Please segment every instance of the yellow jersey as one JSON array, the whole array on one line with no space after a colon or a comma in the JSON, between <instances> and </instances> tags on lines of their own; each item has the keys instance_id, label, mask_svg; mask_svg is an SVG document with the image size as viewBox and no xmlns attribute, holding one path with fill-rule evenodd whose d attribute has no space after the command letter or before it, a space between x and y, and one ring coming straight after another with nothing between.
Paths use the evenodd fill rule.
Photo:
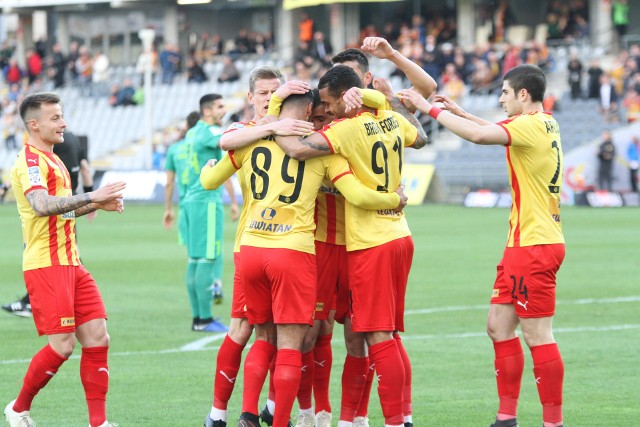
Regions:
<instances>
[{"instance_id":1,"label":"yellow jersey","mask_svg":"<svg viewBox=\"0 0 640 427\"><path fill-rule=\"evenodd\" d=\"M342 154L349 162L354 174L366 187L382 192L394 191L400 185L405 146L410 146L417 140L418 130L401 115L391 110L376 110L372 112L362 112L353 118L336 120L318 132L325 137L332 152ZM347 201L345 214L347 251L352 251L374 247L411 234L403 212L397 213L392 210L364 210Z\"/></svg>"},{"instance_id":2,"label":"yellow jersey","mask_svg":"<svg viewBox=\"0 0 640 427\"><path fill-rule=\"evenodd\" d=\"M508 168L512 199L512 204L509 221L510 225L507 246L512 247L564 243L560 214L561 193L563 178L563 156L558 122L549 113L539 112L534 113L519 115L498 123L508 133L509 141L506 147L506 159Z\"/></svg>"},{"instance_id":3,"label":"yellow jersey","mask_svg":"<svg viewBox=\"0 0 640 427\"><path fill-rule=\"evenodd\" d=\"M80 265L79 257L76 244L75 225L75 216L73 211L61 215L38 217L26 197L29 192L36 190L46 190L49 195L60 197L72 197L71 181L69 173L59 157L52 152L43 152L30 145L25 145L20 152L12 168L11 179L22 224L24 248L23 257L23 271L58 265Z\"/></svg>"}]
</instances>

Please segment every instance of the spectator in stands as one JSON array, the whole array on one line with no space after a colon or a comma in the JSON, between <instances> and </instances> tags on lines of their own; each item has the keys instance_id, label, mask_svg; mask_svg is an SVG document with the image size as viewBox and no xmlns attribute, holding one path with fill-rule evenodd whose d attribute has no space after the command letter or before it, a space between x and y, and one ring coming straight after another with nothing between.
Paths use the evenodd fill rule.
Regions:
<instances>
[{"instance_id":1,"label":"spectator in stands","mask_svg":"<svg viewBox=\"0 0 640 427\"><path fill-rule=\"evenodd\" d=\"M65 74L67 59L62 51L62 47L60 43L55 43L52 47L52 53L51 57L52 61L52 67L48 76L54 83L54 88L58 88L64 85L65 81Z\"/></svg>"},{"instance_id":2,"label":"spectator in stands","mask_svg":"<svg viewBox=\"0 0 640 427\"><path fill-rule=\"evenodd\" d=\"M632 87L627 93L623 101L626 111L626 120L629 124L640 121L640 94L636 87ZM640 76L639 74L635 80L640 81Z\"/></svg>"},{"instance_id":3,"label":"spectator in stands","mask_svg":"<svg viewBox=\"0 0 640 427\"><path fill-rule=\"evenodd\" d=\"M26 54L28 78L29 84L33 84L40 76L42 72L43 68L43 63L42 58L35 49L28 49Z\"/></svg>"},{"instance_id":4,"label":"spectator in stands","mask_svg":"<svg viewBox=\"0 0 640 427\"><path fill-rule=\"evenodd\" d=\"M92 60L92 67L93 71L92 76L92 82L93 86L92 93L95 95L100 95L104 96L106 92L106 87L109 76L109 66L110 68L109 58L102 51L98 50Z\"/></svg>"},{"instance_id":5,"label":"spectator in stands","mask_svg":"<svg viewBox=\"0 0 640 427\"><path fill-rule=\"evenodd\" d=\"M162 84L172 85L176 73L179 69L179 65L181 60L181 56L177 47L171 43L166 43L159 56L160 68L161 68Z\"/></svg>"},{"instance_id":6,"label":"spectator in stands","mask_svg":"<svg viewBox=\"0 0 640 427\"><path fill-rule=\"evenodd\" d=\"M72 82L76 83L78 76L78 72L75 65L80 55L78 42L72 41L69 46L69 49L67 57L67 69L69 70L69 74Z\"/></svg>"},{"instance_id":7,"label":"spectator in stands","mask_svg":"<svg viewBox=\"0 0 640 427\"><path fill-rule=\"evenodd\" d=\"M314 28L314 20L306 12L302 12L301 15L300 20L298 24L299 32L299 41L309 43L313 40Z\"/></svg>"},{"instance_id":8,"label":"spectator in stands","mask_svg":"<svg viewBox=\"0 0 640 427\"><path fill-rule=\"evenodd\" d=\"M640 167L640 138L635 134L628 146L627 153L627 160L630 173L631 192L638 192L638 171Z\"/></svg>"},{"instance_id":9,"label":"spectator in stands","mask_svg":"<svg viewBox=\"0 0 640 427\"><path fill-rule=\"evenodd\" d=\"M614 86L611 81L611 79L607 73L603 73L600 78L600 111L603 115L604 120L607 122L617 123L619 119L618 95Z\"/></svg>"},{"instance_id":10,"label":"spectator in stands","mask_svg":"<svg viewBox=\"0 0 640 427\"><path fill-rule=\"evenodd\" d=\"M236 81L240 79L240 74L231 56L226 55L223 59L223 67L220 74L217 81L221 83L226 82L232 82Z\"/></svg>"},{"instance_id":11,"label":"spectator in stands","mask_svg":"<svg viewBox=\"0 0 640 427\"><path fill-rule=\"evenodd\" d=\"M4 173L2 169L0 167L0 204L2 204L3 203L6 196L6 195L11 188L11 183L9 182L5 184L3 178Z\"/></svg>"},{"instance_id":12,"label":"spectator in stands","mask_svg":"<svg viewBox=\"0 0 640 427\"><path fill-rule=\"evenodd\" d=\"M82 95L91 95L91 88L93 77L93 62L91 54L88 48L82 45L79 50L79 56L75 63L75 67L78 77L78 82Z\"/></svg>"},{"instance_id":13,"label":"spectator in stands","mask_svg":"<svg viewBox=\"0 0 640 427\"><path fill-rule=\"evenodd\" d=\"M522 63L521 54L521 48L517 46L509 46L507 51L504 56L502 71L503 75L509 71Z\"/></svg>"},{"instance_id":14,"label":"spectator in stands","mask_svg":"<svg viewBox=\"0 0 640 427\"><path fill-rule=\"evenodd\" d=\"M568 82L570 86L571 90L571 98L574 100L582 98L582 76L583 66L575 53L570 54L570 60L568 64Z\"/></svg>"},{"instance_id":15,"label":"spectator in stands","mask_svg":"<svg viewBox=\"0 0 640 427\"><path fill-rule=\"evenodd\" d=\"M2 119L4 138L5 147L7 151L14 150L19 148L16 137L18 126L18 122L16 103L8 98L4 98L2 104Z\"/></svg>"},{"instance_id":16,"label":"spectator in stands","mask_svg":"<svg viewBox=\"0 0 640 427\"><path fill-rule=\"evenodd\" d=\"M598 181L599 189L611 192L613 187L613 164L616 154L616 149L612 139L611 131L605 130L602 135L603 140L599 146L598 153L599 166L598 173Z\"/></svg>"},{"instance_id":17,"label":"spectator in stands","mask_svg":"<svg viewBox=\"0 0 640 427\"><path fill-rule=\"evenodd\" d=\"M510 0L501 0L493 14L491 41L499 43L505 41L507 30L510 26L516 24L516 18L510 6Z\"/></svg>"},{"instance_id":18,"label":"spectator in stands","mask_svg":"<svg viewBox=\"0 0 640 427\"><path fill-rule=\"evenodd\" d=\"M26 73L19 67L16 57L10 58L8 63L3 70L3 74L5 81L8 85L20 83L24 77Z\"/></svg>"},{"instance_id":19,"label":"spectator in stands","mask_svg":"<svg viewBox=\"0 0 640 427\"><path fill-rule=\"evenodd\" d=\"M311 56L325 65L331 65L331 58L333 54L333 50L330 42L326 38L323 32L319 31L315 31L313 41L310 48Z\"/></svg>"},{"instance_id":20,"label":"spectator in stands","mask_svg":"<svg viewBox=\"0 0 640 427\"><path fill-rule=\"evenodd\" d=\"M600 63L598 59L593 59L587 72L589 77L588 80L588 99L596 99L600 98L600 77L604 72L600 66Z\"/></svg>"},{"instance_id":21,"label":"spectator in stands","mask_svg":"<svg viewBox=\"0 0 640 427\"><path fill-rule=\"evenodd\" d=\"M113 84L109 98L109 104L113 107L132 105L136 105L135 97L136 91L131 80L126 78L121 85L117 84Z\"/></svg>"},{"instance_id":22,"label":"spectator in stands","mask_svg":"<svg viewBox=\"0 0 640 427\"><path fill-rule=\"evenodd\" d=\"M457 73L454 63L450 63L445 66L445 70L442 76L440 84L442 95L447 96L455 102L457 102L464 93L466 88L464 82L460 78Z\"/></svg>"},{"instance_id":23,"label":"spectator in stands","mask_svg":"<svg viewBox=\"0 0 640 427\"><path fill-rule=\"evenodd\" d=\"M200 83L207 82L208 78L202 66L196 58L191 55L187 60L187 81L190 82Z\"/></svg>"},{"instance_id":24,"label":"spectator in stands","mask_svg":"<svg viewBox=\"0 0 640 427\"><path fill-rule=\"evenodd\" d=\"M627 0L614 0L612 6L612 20L617 33L619 38L620 46L622 46L623 41L623 37L626 35L629 22L629 5Z\"/></svg>"}]
</instances>

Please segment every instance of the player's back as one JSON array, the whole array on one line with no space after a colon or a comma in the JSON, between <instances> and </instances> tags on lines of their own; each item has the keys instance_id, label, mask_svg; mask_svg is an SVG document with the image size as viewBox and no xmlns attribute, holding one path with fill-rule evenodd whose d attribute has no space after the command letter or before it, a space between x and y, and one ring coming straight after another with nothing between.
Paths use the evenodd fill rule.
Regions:
<instances>
[{"instance_id":1,"label":"player's back","mask_svg":"<svg viewBox=\"0 0 640 427\"><path fill-rule=\"evenodd\" d=\"M312 159L305 161L297 161L286 155L275 142L273 138L263 139L248 147L228 153L248 186L247 201L245 205L247 217L241 243L245 245L261 247L286 248L314 254L314 213L316 196L326 171L323 159Z\"/></svg>"},{"instance_id":2,"label":"player's back","mask_svg":"<svg viewBox=\"0 0 640 427\"><path fill-rule=\"evenodd\" d=\"M373 113L364 111L353 118L334 121L321 131L331 146L333 151L342 154L349 162L356 177L367 187L383 192L393 191L401 185L404 147L414 144L418 131L400 114L387 110L377 110ZM377 246L392 240L411 235L403 212L398 213L392 210L382 210L372 211L359 208L346 202L347 250L354 250Z\"/></svg>"},{"instance_id":3,"label":"player's back","mask_svg":"<svg viewBox=\"0 0 640 427\"><path fill-rule=\"evenodd\" d=\"M219 146L219 141L222 134L222 129L215 125L210 125L201 120L192 128L188 131L185 137L189 155L188 164L185 174L187 185L187 192L185 196L185 200L194 201L208 201L219 202L221 199L221 189L210 191L204 190L200 183L199 177L202 169L207 162L212 159L220 160L222 156L222 151Z\"/></svg>"}]
</instances>

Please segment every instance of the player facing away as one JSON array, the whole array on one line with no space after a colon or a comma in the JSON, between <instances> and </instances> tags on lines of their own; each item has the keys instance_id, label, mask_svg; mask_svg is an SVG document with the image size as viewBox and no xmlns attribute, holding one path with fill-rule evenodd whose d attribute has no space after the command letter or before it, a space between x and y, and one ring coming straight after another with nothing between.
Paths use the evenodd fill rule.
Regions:
<instances>
[{"instance_id":1,"label":"player facing away","mask_svg":"<svg viewBox=\"0 0 640 427\"><path fill-rule=\"evenodd\" d=\"M228 333L218 351L214 380L214 397L211 409L204 422L205 427L225 427L227 420L227 405L233 391L236 378L240 368L242 352L253 332L253 326L248 323L244 292L240 280L240 241L245 225L248 212L246 208L247 195L249 190L241 174L237 174L238 180L243 196L244 203L235 238L234 253L234 276L231 318ZM248 103L254 107L254 117L247 123L239 122L233 123L221 138L220 145L226 150L231 150L238 145L251 143L277 132L288 132L293 135L302 135L310 130L310 125L302 120L290 120L288 126L275 126L273 119L264 120L271 96L284 82L284 75L277 69L270 66L261 66L252 70L249 79ZM244 380L243 407L257 407L263 382L258 383ZM254 346L259 350L259 344Z\"/></svg>"},{"instance_id":2,"label":"player facing away","mask_svg":"<svg viewBox=\"0 0 640 427\"><path fill-rule=\"evenodd\" d=\"M249 321L256 326L256 342L245 360L245 382L261 374L257 381L263 382L271 360L277 349L274 379L276 404L273 425L277 427L287 426L300 381L302 340L313 320L315 308L316 276L313 231L315 227L313 220L316 195L325 175L331 177L345 197L363 208L393 210L401 204L398 194L379 192L365 187L354 178L345 159L337 156L304 162L298 162L285 155L271 137L248 147L233 151L213 168L204 168L201 179L205 188L214 188L238 169L251 186L247 207L249 212L241 243L241 259L242 283L246 294L255 296L246 301ZM283 105L282 114L284 118L308 119L313 99L309 94L289 96ZM238 426L258 426L257 404L253 409L244 406ZM254 351L258 343L261 351Z\"/></svg>"},{"instance_id":3,"label":"player facing away","mask_svg":"<svg viewBox=\"0 0 640 427\"><path fill-rule=\"evenodd\" d=\"M32 401L39 391L45 387L72 353L77 339L81 343L80 376L85 393L91 427L107 427L106 402L109 378L108 355L109 337L106 326L107 315L101 295L93 278L80 262L75 240L75 218L99 210L123 212L122 191L127 185L123 182L106 184L97 190L72 196L70 176L59 157L53 153L53 146L64 142L65 123L60 97L53 93L34 93L25 98L20 107L20 114L28 134L28 141L20 152L12 170L12 183L23 228L24 249L23 258L24 279L31 302L34 322L39 335L47 335L48 343L31 360L17 399L7 404L4 414L11 427L36 425L30 416Z\"/></svg>"},{"instance_id":4,"label":"player facing away","mask_svg":"<svg viewBox=\"0 0 640 427\"><path fill-rule=\"evenodd\" d=\"M565 249L560 216L560 200L563 166L561 141L558 123L542 106L546 85L546 81L543 71L535 65L521 65L511 70L504 76L500 102L508 116L507 120L494 124L467 113L447 97L435 97L436 101L442 102L447 113L432 105L414 91L402 91L401 97L411 100L420 109L462 138L477 144L505 146L512 199L509 234L503 257L497 267L497 275L494 285L486 330L493 341L495 353L495 368L499 401L499 409L493 427L513 427L518 425L516 415L524 364L524 353L515 329L520 325L524 339L530 350L534 366L534 375L542 408L543 427L559 427L563 426L562 397L564 365L552 331L552 322L555 311L556 275L564 258Z\"/></svg>"},{"instance_id":5,"label":"player facing away","mask_svg":"<svg viewBox=\"0 0 640 427\"><path fill-rule=\"evenodd\" d=\"M229 329L220 322L213 319L211 310L212 288L222 277L223 253L222 249L224 225L224 210L222 202L221 190L207 191L200 185L199 174L201 169L210 158L220 159L223 154L218 144L222 133L221 125L226 110L220 94L208 94L200 97L200 120L187 133L185 138L188 149L187 188L184 198L184 208L187 236L186 240L189 259L186 274L186 284L193 317L192 330L208 332L224 332ZM233 189L229 182L227 189L231 197L232 217L238 211Z\"/></svg>"},{"instance_id":6,"label":"player facing away","mask_svg":"<svg viewBox=\"0 0 640 427\"><path fill-rule=\"evenodd\" d=\"M404 424L404 394L406 369L410 369L410 360L392 335L394 331L404 331L404 300L413 251L411 235L404 215L389 210L365 211L347 202L346 213L347 246L352 330L364 335L369 348L369 355L379 377L378 390L386 425L399 426ZM355 175L369 188L385 191L400 184L404 146L423 146L426 142L424 131L415 127L401 115L393 111L374 110L364 106L348 112L342 95L352 87L362 87L362 82L350 67L339 65L329 70L320 80L319 85L321 99L335 116L345 120L337 120L322 130L304 138L276 137L278 143L289 156L301 160L333 153L341 153L348 159ZM375 290L370 284L376 282Z\"/></svg>"}]
</instances>

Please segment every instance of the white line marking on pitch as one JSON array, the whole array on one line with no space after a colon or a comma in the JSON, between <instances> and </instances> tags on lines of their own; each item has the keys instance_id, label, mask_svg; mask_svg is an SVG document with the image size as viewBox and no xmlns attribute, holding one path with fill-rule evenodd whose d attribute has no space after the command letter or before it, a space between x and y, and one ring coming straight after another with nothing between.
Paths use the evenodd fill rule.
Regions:
<instances>
[{"instance_id":1,"label":"white line marking on pitch","mask_svg":"<svg viewBox=\"0 0 640 427\"><path fill-rule=\"evenodd\" d=\"M196 351L216 351L220 347L205 347L211 343L223 339L226 334L220 333L201 338L178 348L159 350L153 350L122 352L110 352L110 356L123 356L152 355ZM592 327L558 328L554 329L554 333L603 332L640 329L640 324L624 324L599 327ZM597 299L581 299L570 301L558 301L557 305L578 305L635 302L640 301L640 296L630 296L628 297L620 297ZM426 309L408 310L404 314L428 314L442 312L488 309L488 304L480 305L438 307ZM403 340L430 339L454 339L486 336L486 332L471 332L467 333L432 335L403 335ZM14 359L12 360L0 360L0 365L29 363L32 359ZM72 355L69 359L79 359L80 355ZM336 344L342 341L337 339Z\"/></svg>"}]
</instances>

